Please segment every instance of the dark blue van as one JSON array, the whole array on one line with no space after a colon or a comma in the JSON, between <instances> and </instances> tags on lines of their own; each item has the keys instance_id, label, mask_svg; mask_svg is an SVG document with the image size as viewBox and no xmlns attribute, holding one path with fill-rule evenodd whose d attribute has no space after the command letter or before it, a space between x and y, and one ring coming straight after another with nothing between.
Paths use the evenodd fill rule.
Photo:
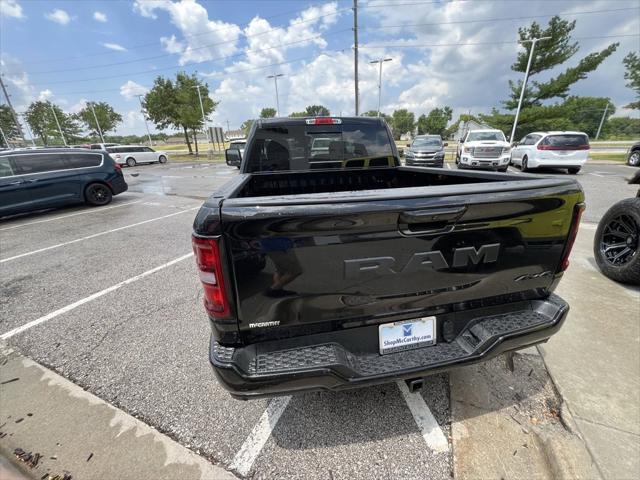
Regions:
<instances>
[{"instance_id":1,"label":"dark blue van","mask_svg":"<svg viewBox=\"0 0 640 480\"><path fill-rule=\"evenodd\" d=\"M62 148L58 149L50 149L12 150L0 152L0 217L13 214L62 206L69 204L84 202L94 206L101 206L110 203L113 196L126 191L128 187L120 168L106 151Z\"/></svg>"}]
</instances>

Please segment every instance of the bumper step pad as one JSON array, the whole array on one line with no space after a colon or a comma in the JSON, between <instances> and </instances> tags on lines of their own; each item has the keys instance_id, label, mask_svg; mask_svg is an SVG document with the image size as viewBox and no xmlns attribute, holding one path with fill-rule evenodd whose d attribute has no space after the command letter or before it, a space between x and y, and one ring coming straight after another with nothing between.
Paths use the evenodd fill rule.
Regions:
<instances>
[{"instance_id":1,"label":"bumper step pad","mask_svg":"<svg viewBox=\"0 0 640 480\"><path fill-rule=\"evenodd\" d=\"M568 309L567 304L557 296L552 295L545 300L536 300L528 303L530 308L514 312L483 317L469 321L466 328L451 342L441 342L433 346L383 355L375 353L354 354L339 344L330 342L318 345L295 348L252 355L246 349L242 351L212 343L212 362L219 368L234 367L242 372L242 376L253 377L262 377L274 375L299 374L306 371L331 370L345 378L355 379L367 377L392 375L396 372L404 372L414 369L426 370L448 364L462 362L481 356L505 339L534 332L556 325L563 317Z\"/></svg>"}]
</instances>

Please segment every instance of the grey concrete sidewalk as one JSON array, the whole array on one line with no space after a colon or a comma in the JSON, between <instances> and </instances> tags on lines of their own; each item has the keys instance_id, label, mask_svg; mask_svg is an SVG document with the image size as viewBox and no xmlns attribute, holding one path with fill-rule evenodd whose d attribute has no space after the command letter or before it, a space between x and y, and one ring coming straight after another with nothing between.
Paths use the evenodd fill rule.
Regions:
<instances>
[{"instance_id":1,"label":"grey concrete sidewalk","mask_svg":"<svg viewBox=\"0 0 640 480\"><path fill-rule=\"evenodd\" d=\"M640 289L618 284L604 277L595 266L591 249L596 225L582 224L571 258L572 263L561 282L557 293L570 303L571 310L564 327L546 344L539 347L548 370L575 421L578 434L582 436L603 477L616 480L640 478Z\"/></svg>"},{"instance_id":2,"label":"grey concrete sidewalk","mask_svg":"<svg viewBox=\"0 0 640 480\"><path fill-rule=\"evenodd\" d=\"M0 345L0 451L0 455L10 459L32 478L38 479L69 474L75 479L101 479L110 478L128 480L147 478L180 479L235 479L232 475L131 416L112 406L44 367ZM16 455L16 449L26 452L21 462ZM9 471L7 466L1 473Z\"/></svg>"}]
</instances>

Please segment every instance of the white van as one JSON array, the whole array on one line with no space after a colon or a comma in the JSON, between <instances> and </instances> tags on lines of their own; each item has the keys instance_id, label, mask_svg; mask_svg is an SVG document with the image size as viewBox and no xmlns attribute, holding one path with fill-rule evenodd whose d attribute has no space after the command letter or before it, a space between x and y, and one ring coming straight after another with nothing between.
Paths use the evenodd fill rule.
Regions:
<instances>
[{"instance_id":1,"label":"white van","mask_svg":"<svg viewBox=\"0 0 640 480\"><path fill-rule=\"evenodd\" d=\"M522 171L526 171L542 167L559 168L566 168L570 174L577 174L588 159L590 148L588 135L583 132L559 131L551 132L534 132L527 135L519 142L515 143L511 151L511 163L521 167Z\"/></svg>"},{"instance_id":2,"label":"white van","mask_svg":"<svg viewBox=\"0 0 640 480\"><path fill-rule=\"evenodd\" d=\"M149 147L143 146L137 146L117 145L119 146L108 147L107 150L118 164L125 165L132 167L140 163L153 163L157 162L163 164L167 162L168 158L166 152L162 151L157 151Z\"/></svg>"}]
</instances>

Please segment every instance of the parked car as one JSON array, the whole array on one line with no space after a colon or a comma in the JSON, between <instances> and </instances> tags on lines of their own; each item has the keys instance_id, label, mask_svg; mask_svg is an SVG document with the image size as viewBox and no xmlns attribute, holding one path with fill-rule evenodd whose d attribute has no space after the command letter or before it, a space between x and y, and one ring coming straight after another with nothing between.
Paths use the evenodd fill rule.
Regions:
<instances>
[{"instance_id":1,"label":"parked car","mask_svg":"<svg viewBox=\"0 0 640 480\"><path fill-rule=\"evenodd\" d=\"M113 196L126 191L128 187L119 165L105 152L92 152L85 149L68 149L41 149L37 151L10 151L0 152L0 216L3 216L61 206L74 203L84 202L90 205L101 206L110 203Z\"/></svg>"},{"instance_id":2,"label":"parked car","mask_svg":"<svg viewBox=\"0 0 640 480\"><path fill-rule=\"evenodd\" d=\"M260 119L253 124L239 174L210 196L197 214L193 226L193 246L206 309L212 330L209 357L219 381L239 399L311 390L338 390L405 379L412 390L420 387L425 376L546 341L560 329L569 308L566 302L552 293L566 269L585 199L579 183L573 178L512 175L493 172L442 170L401 166L398 151L389 128L382 118L354 117ZM332 136L327 163L334 162L332 168L312 169L318 161L310 156L312 138L324 138ZM225 154L239 159L239 151L229 148Z\"/></svg>"},{"instance_id":3,"label":"parked car","mask_svg":"<svg viewBox=\"0 0 640 480\"><path fill-rule=\"evenodd\" d=\"M95 144L90 144L87 148L94 150L105 150L109 147L116 146L120 144L114 143L97 143Z\"/></svg>"},{"instance_id":4,"label":"parked car","mask_svg":"<svg viewBox=\"0 0 640 480\"><path fill-rule=\"evenodd\" d=\"M423 166L444 167L445 148L448 144L442 142L440 135L418 135L413 139L412 143L407 145L408 149L405 152L405 164L408 166Z\"/></svg>"},{"instance_id":5,"label":"parked car","mask_svg":"<svg viewBox=\"0 0 640 480\"><path fill-rule=\"evenodd\" d=\"M640 142L636 142L631 146L627 152L627 164L631 166L640 166Z\"/></svg>"},{"instance_id":6,"label":"parked car","mask_svg":"<svg viewBox=\"0 0 640 480\"><path fill-rule=\"evenodd\" d=\"M594 256L597 264L603 274L612 279L619 282L640 285L640 190L635 198L629 198L616 203L608 210L600 221L594 239ZM640 170L629 180L630 184L640 185Z\"/></svg>"},{"instance_id":7,"label":"parked car","mask_svg":"<svg viewBox=\"0 0 640 480\"><path fill-rule=\"evenodd\" d=\"M507 171L509 164L510 145L506 140L504 134L501 130L493 129L483 129L481 130L470 130L461 140L458 145L456 157L456 164L459 169L484 169L497 170L503 172Z\"/></svg>"},{"instance_id":8,"label":"parked car","mask_svg":"<svg viewBox=\"0 0 640 480\"><path fill-rule=\"evenodd\" d=\"M240 153L240 161L242 157L243 156L246 143L246 140L234 140L230 142L229 148L238 150ZM240 169L240 162L237 162L237 164L231 164L227 162L230 166L235 166Z\"/></svg>"},{"instance_id":9,"label":"parked car","mask_svg":"<svg viewBox=\"0 0 640 480\"><path fill-rule=\"evenodd\" d=\"M520 167L525 172L532 169L543 167L567 169L570 174L577 174L588 159L590 148L588 134L581 132L559 131L551 132L534 132L527 135L519 142L514 143L511 153L511 163Z\"/></svg>"},{"instance_id":10,"label":"parked car","mask_svg":"<svg viewBox=\"0 0 640 480\"><path fill-rule=\"evenodd\" d=\"M140 163L155 163L157 162L163 164L168 161L167 153L163 151L157 151L149 147L143 146L127 146L119 145L117 146L107 147L107 150L118 164L132 167Z\"/></svg>"}]
</instances>

